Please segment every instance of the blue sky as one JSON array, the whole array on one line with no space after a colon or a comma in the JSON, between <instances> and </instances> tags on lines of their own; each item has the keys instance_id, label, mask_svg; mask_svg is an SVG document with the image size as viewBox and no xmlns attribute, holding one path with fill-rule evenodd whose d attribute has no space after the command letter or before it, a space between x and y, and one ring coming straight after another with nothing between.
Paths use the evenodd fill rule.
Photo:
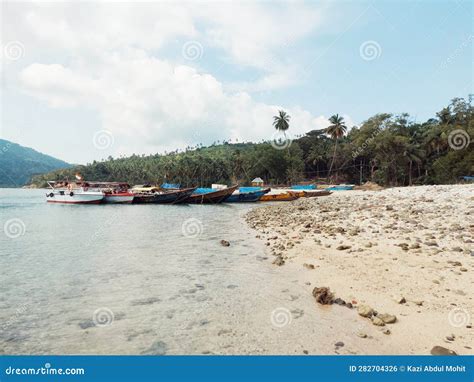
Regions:
<instances>
[{"instance_id":1,"label":"blue sky","mask_svg":"<svg viewBox=\"0 0 474 382\"><path fill-rule=\"evenodd\" d=\"M378 112L410 113L418 122L432 117L454 97L464 97L473 92L472 19L472 3L467 1L434 1L312 2L221 2L181 3L177 2L115 3L92 2L24 3L4 2L2 16L2 137L74 163L84 163L109 156L161 152L199 143L208 144L218 140L247 141L273 138L272 117L280 107L292 115L290 131L295 136L313 129L326 127L328 116L337 113L344 115L349 125L356 125Z\"/></svg>"}]
</instances>

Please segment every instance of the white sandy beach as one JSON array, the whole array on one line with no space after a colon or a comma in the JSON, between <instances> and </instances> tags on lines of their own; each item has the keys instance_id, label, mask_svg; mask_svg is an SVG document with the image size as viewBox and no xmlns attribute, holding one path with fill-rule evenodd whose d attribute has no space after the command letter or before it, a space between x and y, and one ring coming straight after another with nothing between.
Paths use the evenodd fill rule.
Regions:
<instances>
[{"instance_id":1,"label":"white sandy beach","mask_svg":"<svg viewBox=\"0 0 474 382\"><path fill-rule=\"evenodd\" d=\"M309 296L314 287L329 287L335 296L353 304L353 309L338 305L324 306L316 303L307 309L338 311L347 318L347 310L352 314L348 324L353 335L346 338L344 346L336 348L338 353L393 354L429 354L433 347L440 346L460 354L473 354L474 334L472 327L474 312L474 218L474 185L446 185L393 188L380 191L350 191L336 192L327 197L302 199L289 203L278 203L256 208L247 215L248 224L258 231L258 236L267 242L268 252L275 256L269 260L281 264L281 269L298 276L298 284L306 286ZM396 323L377 326L370 319L358 315L358 308L366 304L380 314L385 313L396 316ZM380 320L373 316L373 321L380 324Z\"/></svg>"}]
</instances>

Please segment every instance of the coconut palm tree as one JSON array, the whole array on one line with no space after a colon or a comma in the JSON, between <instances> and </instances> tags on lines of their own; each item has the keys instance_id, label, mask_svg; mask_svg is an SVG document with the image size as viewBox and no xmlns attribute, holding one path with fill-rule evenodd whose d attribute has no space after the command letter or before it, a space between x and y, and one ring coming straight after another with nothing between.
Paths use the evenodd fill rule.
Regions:
<instances>
[{"instance_id":1,"label":"coconut palm tree","mask_svg":"<svg viewBox=\"0 0 474 382\"><path fill-rule=\"evenodd\" d=\"M286 138L286 130L288 130L289 126L289 121L291 117L284 111L283 110L279 110L279 114L280 115L272 117L274 118L273 126L274 126L276 130L282 131Z\"/></svg>"},{"instance_id":2,"label":"coconut palm tree","mask_svg":"<svg viewBox=\"0 0 474 382\"><path fill-rule=\"evenodd\" d=\"M336 155L338 143L339 138L343 137L347 130L347 126L345 124L343 117L337 114L330 117L328 121L332 124L326 128L326 132L331 138L335 140L335 144L333 157L331 163L328 174L329 178L333 166Z\"/></svg>"}]
</instances>

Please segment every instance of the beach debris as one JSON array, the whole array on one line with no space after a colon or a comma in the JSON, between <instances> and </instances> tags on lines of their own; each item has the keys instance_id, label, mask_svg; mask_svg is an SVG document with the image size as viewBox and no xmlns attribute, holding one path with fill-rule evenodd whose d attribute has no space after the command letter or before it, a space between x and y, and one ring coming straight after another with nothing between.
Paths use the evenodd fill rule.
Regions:
<instances>
[{"instance_id":1,"label":"beach debris","mask_svg":"<svg viewBox=\"0 0 474 382\"><path fill-rule=\"evenodd\" d=\"M230 246L230 242L226 240L221 240L220 243L222 246L228 247Z\"/></svg>"},{"instance_id":2,"label":"beach debris","mask_svg":"<svg viewBox=\"0 0 474 382\"><path fill-rule=\"evenodd\" d=\"M313 264L304 263L303 266L308 269L312 270L316 268L315 267Z\"/></svg>"},{"instance_id":3,"label":"beach debris","mask_svg":"<svg viewBox=\"0 0 474 382\"><path fill-rule=\"evenodd\" d=\"M384 333L382 334L388 335L392 334L391 333L390 329L386 329L382 331Z\"/></svg>"},{"instance_id":4,"label":"beach debris","mask_svg":"<svg viewBox=\"0 0 474 382\"><path fill-rule=\"evenodd\" d=\"M433 355L443 355L441 356L450 355L456 355L458 354L454 351L441 346L435 346L431 349L430 353Z\"/></svg>"},{"instance_id":5,"label":"beach debris","mask_svg":"<svg viewBox=\"0 0 474 382\"><path fill-rule=\"evenodd\" d=\"M357 311L360 316L370 318L374 313L374 311L370 306L366 305L360 305L357 307Z\"/></svg>"},{"instance_id":6,"label":"beach debris","mask_svg":"<svg viewBox=\"0 0 474 382\"><path fill-rule=\"evenodd\" d=\"M333 294L328 287L315 287L312 292L312 294L315 298L318 303L324 305L332 304L333 302L334 296Z\"/></svg>"}]
</instances>

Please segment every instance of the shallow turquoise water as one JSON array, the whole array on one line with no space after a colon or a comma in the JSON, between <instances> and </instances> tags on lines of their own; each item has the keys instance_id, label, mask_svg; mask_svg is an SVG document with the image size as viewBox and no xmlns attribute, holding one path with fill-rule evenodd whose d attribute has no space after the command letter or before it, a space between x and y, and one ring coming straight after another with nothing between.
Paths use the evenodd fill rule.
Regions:
<instances>
[{"instance_id":1,"label":"shallow turquoise water","mask_svg":"<svg viewBox=\"0 0 474 382\"><path fill-rule=\"evenodd\" d=\"M46 203L43 190L2 189L0 193L0 215L3 231L0 237L1 250L0 261L0 348L2 352L40 354L81 353L158 354L166 353L251 352L258 348L247 338L249 350L236 350L235 346L252 330L260 331L252 316L257 306L270 303L274 295L277 302L281 297L274 285L280 286L269 261L263 261L263 246L240 218L252 205L225 204L213 206L188 205L52 205ZM230 247L222 247L220 239L230 240ZM224 337L236 329L233 338L225 342Z\"/></svg>"}]
</instances>

